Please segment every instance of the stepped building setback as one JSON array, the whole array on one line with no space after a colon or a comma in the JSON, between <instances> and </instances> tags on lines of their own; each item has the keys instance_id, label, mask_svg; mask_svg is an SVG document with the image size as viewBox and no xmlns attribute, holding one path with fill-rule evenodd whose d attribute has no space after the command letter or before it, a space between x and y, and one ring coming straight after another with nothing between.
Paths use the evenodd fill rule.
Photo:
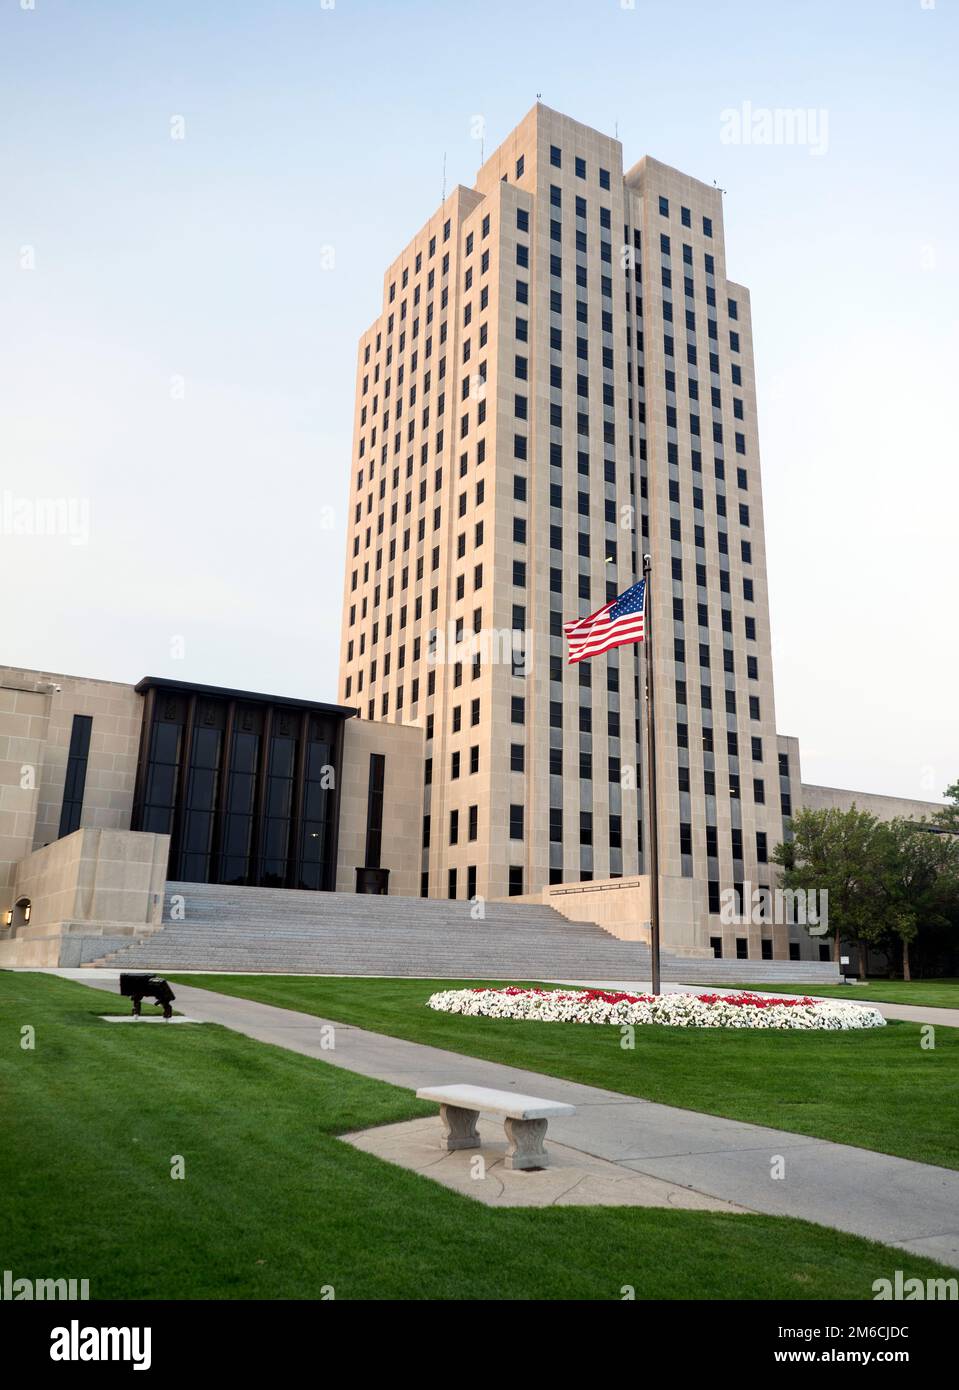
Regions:
<instances>
[{"instance_id":1,"label":"stepped building setback","mask_svg":"<svg viewBox=\"0 0 959 1390\"><path fill-rule=\"evenodd\" d=\"M770 857L800 806L852 805L857 793L801 785L798 743L776 729L750 292L728 276L721 191L647 157L625 168L620 143L538 103L479 170L474 188L456 187L385 271L381 312L359 340L338 705L147 677L134 686L0 666L0 966L91 963L360 973L640 979L648 974L649 879L642 646L625 646L569 667L562 624L594 611L638 581L648 552L657 720L658 821L664 964L709 979L783 978L786 960L798 979L822 979L830 949L793 922L728 919L723 898L777 884ZM937 803L858 797L878 815L932 815Z\"/></svg>"},{"instance_id":2,"label":"stepped building setback","mask_svg":"<svg viewBox=\"0 0 959 1390\"><path fill-rule=\"evenodd\" d=\"M651 609L657 718L659 854L664 941L685 951L783 958L820 947L784 923L742 925L721 920L723 890L774 886L770 855L802 801L797 741L777 735L749 290L728 276L721 191L647 157L626 169L620 142L538 104L481 167L474 188L456 187L384 273L381 312L359 342L339 697L375 719L422 723L427 741L421 870L423 895L453 898L539 896L550 886L634 884L633 915L649 919L641 647L626 646L583 664L568 666L562 624L597 609L641 579L644 552L652 557Z\"/></svg>"}]
</instances>

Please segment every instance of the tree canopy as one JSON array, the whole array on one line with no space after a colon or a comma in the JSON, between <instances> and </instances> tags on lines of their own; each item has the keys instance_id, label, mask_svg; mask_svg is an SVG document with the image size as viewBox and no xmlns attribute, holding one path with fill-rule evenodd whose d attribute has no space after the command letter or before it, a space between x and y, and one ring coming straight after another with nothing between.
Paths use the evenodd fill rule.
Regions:
<instances>
[{"instance_id":1,"label":"tree canopy","mask_svg":"<svg viewBox=\"0 0 959 1390\"><path fill-rule=\"evenodd\" d=\"M793 838L777 846L771 858L783 868L784 888L828 893L829 936L856 941L861 949L869 945L902 951L903 973L909 978L909 946L924 929L959 929L959 835L936 833L945 827L938 821L896 819L885 822L855 806L849 809L801 810L792 821ZM955 806L959 833L959 799Z\"/></svg>"},{"instance_id":2,"label":"tree canopy","mask_svg":"<svg viewBox=\"0 0 959 1390\"><path fill-rule=\"evenodd\" d=\"M933 822L940 827L959 835L959 779L944 790L944 795L948 798L950 803L940 811L936 812L933 817Z\"/></svg>"}]
</instances>

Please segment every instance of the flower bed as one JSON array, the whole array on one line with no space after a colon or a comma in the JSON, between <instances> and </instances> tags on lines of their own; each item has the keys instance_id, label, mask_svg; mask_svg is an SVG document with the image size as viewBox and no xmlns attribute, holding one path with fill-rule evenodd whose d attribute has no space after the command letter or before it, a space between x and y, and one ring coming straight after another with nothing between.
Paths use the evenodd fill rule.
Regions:
<instances>
[{"instance_id":1,"label":"flower bed","mask_svg":"<svg viewBox=\"0 0 959 1390\"><path fill-rule=\"evenodd\" d=\"M532 989L509 986L498 989L480 988L438 991L427 1000L428 1007L443 1012L502 1019L622 1025L657 1024L676 1027L831 1030L859 1029L884 1026L885 1020L877 1009L836 1000L817 1000L807 997L764 997L747 992L723 995L715 993L674 993L655 996L591 989Z\"/></svg>"}]
</instances>

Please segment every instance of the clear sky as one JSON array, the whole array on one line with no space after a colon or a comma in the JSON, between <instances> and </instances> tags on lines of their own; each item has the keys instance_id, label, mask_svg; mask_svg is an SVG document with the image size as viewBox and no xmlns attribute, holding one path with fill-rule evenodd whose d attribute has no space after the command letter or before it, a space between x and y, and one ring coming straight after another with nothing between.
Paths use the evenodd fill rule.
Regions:
<instances>
[{"instance_id":1,"label":"clear sky","mask_svg":"<svg viewBox=\"0 0 959 1390\"><path fill-rule=\"evenodd\" d=\"M482 3L322 0L2 0L0 11L0 662L126 681L148 674L335 700L356 339L379 310L383 269L440 202L443 182L472 184L480 161L477 116L490 152L537 99L622 139L627 167L646 152L724 189L728 271L752 289L779 729L801 737L804 780L928 799L959 776L959 646L955 568L959 498L955 413L958 394L957 0L654 0L486 0ZM805 144L730 141L731 117L766 111L809 111ZM65 535L17 535L23 498L70 502Z\"/></svg>"}]
</instances>

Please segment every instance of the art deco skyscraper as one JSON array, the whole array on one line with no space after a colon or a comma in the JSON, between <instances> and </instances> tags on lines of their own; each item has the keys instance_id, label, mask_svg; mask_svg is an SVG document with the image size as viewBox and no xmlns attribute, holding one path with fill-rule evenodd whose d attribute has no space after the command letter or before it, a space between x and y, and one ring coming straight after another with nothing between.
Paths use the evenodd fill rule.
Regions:
<instances>
[{"instance_id":1,"label":"art deco skyscraper","mask_svg":"<svg viewBox=\"0 0 959 1390\"><path fill-rule=\"evenodd\" d=\"M624 173L620 143L538 104L484 164L472 189L457 187L386 271L382 312L360 340L339 697L371 718L423 723L426 731L427 803L409 812L423 818L423 888L430 896L505 897L560 883L628 878L644 873L647 820L643 806L642 649L630 645L578 666L567 666L561 623L592 611L641 577L643 551L650 553L664 939L674 947L702 948L719 937L727 955L747 930L720 923L720 891L740 883L770 884L769 852L783 835L780 766L775 723L749 293L727 278L721 192L647 157ZM787 954L785 928L761 928L778 956ZM749 929L749 954L760 955L759 926Z\"/></svg>"}]
</instances>

